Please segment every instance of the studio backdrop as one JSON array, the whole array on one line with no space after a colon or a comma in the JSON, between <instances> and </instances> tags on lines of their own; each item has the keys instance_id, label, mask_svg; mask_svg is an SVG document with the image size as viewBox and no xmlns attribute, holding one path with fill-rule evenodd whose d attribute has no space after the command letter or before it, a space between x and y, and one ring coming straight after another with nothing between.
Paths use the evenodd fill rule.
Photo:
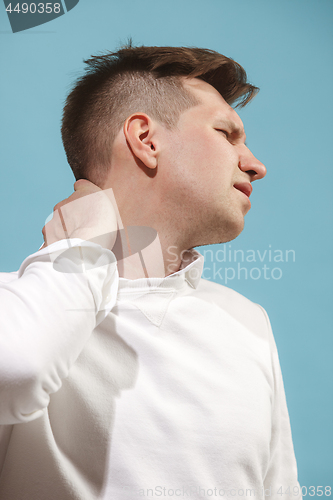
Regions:
<instances>
[{"instance_id":1,"label":"studio backdrop","mask_svg":"<svg viewBox=\"0 0 333 500\"><path fill-rule=\"evenodd\" d=\"M332 193L333 177L332 146L333 128L332 124L333 38L332 33L333 3L329 0L144 0L61 0L57 2L1 2L0 7L0 37L1 75L0 81L1 173L0 222L1 226L0 271L16 271L26 256L38 250L43 241L41 230L54 205L71 194L74 180L61 143L60 124L64 100L75 79L83 73L83 60L105 51L115 50L131 37L134 45L194 46L212 49L236 60L246 69L250 82L262 89L255 99L238 113L244 122L249 149L267 166L266 178L253 184L252 207L245 220L245 229L237 239L229 243L198 248L205 256L204 277L234 289L265 308L270 317L280 357L303 496L330 496L333 470L332 436Z\"/></svg>"}]
</instances>

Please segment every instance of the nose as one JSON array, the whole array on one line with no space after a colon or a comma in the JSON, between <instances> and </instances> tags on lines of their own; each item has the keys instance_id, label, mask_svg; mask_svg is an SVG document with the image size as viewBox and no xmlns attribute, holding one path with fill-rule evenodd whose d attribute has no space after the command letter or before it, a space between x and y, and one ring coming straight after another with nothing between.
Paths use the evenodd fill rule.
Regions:
<instances>
[{"instance_id":1,"label":"nose","mask_svg":"<svg viewBox=\"0 0 333 500\"><path fill-rule=\"evenodd\" d=\"M265 176L267 172L266 168L251 152L244 144L244 148L239 155L239 168L244 172L250 175L252 181L261 179Z\"/></svg>"}]
</instances>

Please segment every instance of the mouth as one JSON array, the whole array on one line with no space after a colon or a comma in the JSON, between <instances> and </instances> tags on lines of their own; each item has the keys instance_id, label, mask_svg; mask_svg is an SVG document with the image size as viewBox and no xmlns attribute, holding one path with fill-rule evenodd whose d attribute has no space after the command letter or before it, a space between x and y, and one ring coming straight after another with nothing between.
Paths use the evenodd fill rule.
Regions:
<instances>
[{"instance_id":1,"label":"mouth","mask_svg":"<svg viewBox=\"0 0 333 500\"><path fill-rule=\"evenodd\" d=\"M233 187L240 191L244 194L249 198L252 192L252 185L249 183L245 182L243 183L235 183Z\"/></svg>"}]
</instances>

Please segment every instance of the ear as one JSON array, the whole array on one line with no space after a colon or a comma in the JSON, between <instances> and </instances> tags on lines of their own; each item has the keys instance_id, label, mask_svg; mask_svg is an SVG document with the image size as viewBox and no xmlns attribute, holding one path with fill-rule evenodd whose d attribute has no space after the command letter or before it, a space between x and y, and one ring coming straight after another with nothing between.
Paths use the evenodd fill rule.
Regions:
<instances>
[{"instance_id":1,"label":"ear","mask_svg":"<svg viewBox=\"0 0 333 500\"><path fill-rule=\"evenodd\" d=\"M157 166L158 152L156 142L156 127L154 121L147 115L143 113L136 113L127 118L124 125L124 134L133 154L147 167L154 170Z\"/></svg>"}]
</instances>

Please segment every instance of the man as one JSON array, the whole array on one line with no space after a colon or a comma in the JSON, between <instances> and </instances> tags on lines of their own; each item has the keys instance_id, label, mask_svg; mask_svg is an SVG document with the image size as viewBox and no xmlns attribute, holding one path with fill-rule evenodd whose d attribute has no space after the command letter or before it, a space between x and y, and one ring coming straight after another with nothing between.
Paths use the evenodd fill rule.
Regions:
<instances>
[{"instance_id":1,"label":"man","mask_svg":"<svg viewBox=\"0 0 333 500\"><path fill-rule=\"evenodd\" d=\"M23 263L17 275L3 275L2 299L8 306L2 345L3 358L2 383L3 404L0 414L5 450L0 487L1 499L106 499L129 500L143 497L176 496L203 498L210 496L301 498L280 366L267 315L261 308L228 288L200 279L204 259L192 247L233 240L242 231L254 180L263 178L267 170L246 147L243 124L231 104L246 104L258 89L246 82L246 73L235 61L203 48L125 47L117 52L89 59L87 73L80 79L68 97L64 111L62 134L68 160L77 180L74 194L56 206L54 218L43 228L45 246ZM15 309L10 309L11 300L15 300Z\"/></svg>"}]
</instances>

